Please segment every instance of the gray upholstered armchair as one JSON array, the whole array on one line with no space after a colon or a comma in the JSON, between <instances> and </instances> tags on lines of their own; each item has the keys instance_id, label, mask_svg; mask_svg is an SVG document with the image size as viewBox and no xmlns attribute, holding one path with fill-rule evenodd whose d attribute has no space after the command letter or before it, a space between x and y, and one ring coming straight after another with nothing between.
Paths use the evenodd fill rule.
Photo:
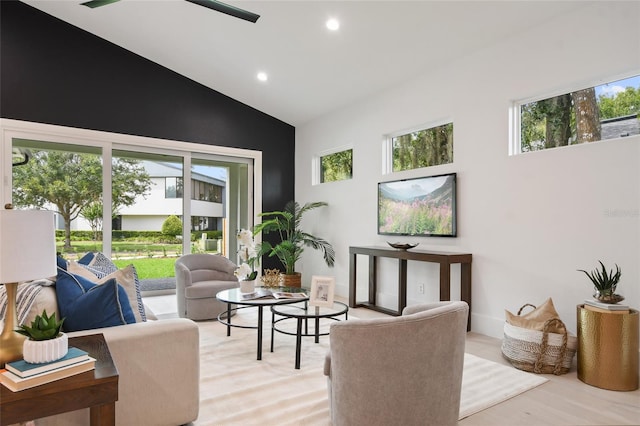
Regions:
<instances>
[{"instance_id":1,"label":"gray upholstered armchair","mask_svg":"<svg viewBox=\"0 0 640 426\"><path fill-rule=\"evenodd\" d=\"M176 290L178 313L180 317L184 317L194 320L201 320L214 319L227 308L225 304L216 299L216 294L222 290L240 287L234 272L237 266L227 258L220 255L202 254L188 254L180 257L175 264Z\"/></svg>"},{"instance_id":2,"label":"gray upholstered armchair","mask_svg":"<svg viewBox=\"0 0 640 426\"><path fill-rule=\"evenodd\" d=\"M468 308L467 303L454 301L425 304L405 308L402 316L364 320L357 319L335 323L330 326L330 350L326 358L324 372L328 377L329 396L332 422L332 426L385 425L434 425L441 426L457 424L458 420L463 369Z\"/></svg>"}]
</instances>

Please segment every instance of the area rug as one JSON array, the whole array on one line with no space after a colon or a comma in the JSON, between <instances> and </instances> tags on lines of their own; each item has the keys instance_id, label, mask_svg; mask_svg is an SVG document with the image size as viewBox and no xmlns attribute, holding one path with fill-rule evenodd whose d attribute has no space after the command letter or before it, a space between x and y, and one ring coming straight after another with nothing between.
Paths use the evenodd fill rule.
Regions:
<instances>
[{"instance_id":1,"label":"area rug","mask_svg":"<svg viewBox=\"0 0 640 426\"><path fill-rule=\"evenodd\" d=\"M330 426L330 419L326 379L323 373L324 358L329 345L329 336L323 336L317 345L311 337L303 338L301 366L299 370L294 369L295 353L295 337L276 333L274 337L274 352L270 352L270 314L265 310L265 327L262 360L256 360L257 335L255 330L236 328L231 329L231 336L226 337L226 327L215 321L199 322L201 366L200 395L200 414L194 426L217 425L321 425ZM546 382L546 378L492 362L466 353L465 358L460 415L461 419L504 401ZM243 309L234 318L234 322L253 326L257 321L255 309Z\"/></svg>"}]
</instances>

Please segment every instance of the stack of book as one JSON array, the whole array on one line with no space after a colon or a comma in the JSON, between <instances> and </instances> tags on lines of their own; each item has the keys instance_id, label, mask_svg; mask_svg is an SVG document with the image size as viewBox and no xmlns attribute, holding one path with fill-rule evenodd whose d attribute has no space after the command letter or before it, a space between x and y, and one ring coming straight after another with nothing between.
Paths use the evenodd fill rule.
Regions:
<instances>
[{"instance_id":1,"label":"stack of book","mask_svg":"<svg viewBox=\"0 0 640 426\"><path fill-rule=\"evenodd\" d=\"M0 383L12 391L16 392L58 380L94 369L96 360L83 350L73 347L69 347L67 355L61 359L47 363L39 364L34 364L21 360L6 363L5 369L0 370Z\"/></svg>"},{"instance_id":2,"label":"stack of book","mask_svg":"<svg viewBox=\"0 0 640 426\"><path fill-rule=\"evenodd\" d=\"M604 303L594 299L585 299L584 308L590 310L598 312L615 313L623 314L625 313L629 313L630 306L618 303L612 304Z\"/></svg>"}]
</instances>

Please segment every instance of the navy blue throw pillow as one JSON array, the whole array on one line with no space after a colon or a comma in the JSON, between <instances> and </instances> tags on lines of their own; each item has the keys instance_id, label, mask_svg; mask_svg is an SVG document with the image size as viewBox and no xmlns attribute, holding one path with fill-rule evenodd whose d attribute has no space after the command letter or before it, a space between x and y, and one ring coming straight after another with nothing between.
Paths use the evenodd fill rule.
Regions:
<instances>
[{"instance_id":1,"label":"navy blue throw pillow","mask_svg":"<svg viewBox=\"0 0 640 426\"><path fill-rule=\"evenodd\" d=\"M58 268L56 284L56 295L58 303L59 315L65 318L63 329L68 332L72 331L85 330L128 324L136 322L125 290L113 279L109 280L102 284L98 285L83 277L68 272L62 268Z\"/></svg>"},{"instance_id":2,"label":"navy blue throw pillow","mask_svg":"<svg viewBox=\"0 0 640 426\"><path fill-rule=\"evenodd\" d=\"M89 265L94 258L94 253L90 252L87 253L76 262L80 263L78 264Z\"/></svg>"}]
</instances>

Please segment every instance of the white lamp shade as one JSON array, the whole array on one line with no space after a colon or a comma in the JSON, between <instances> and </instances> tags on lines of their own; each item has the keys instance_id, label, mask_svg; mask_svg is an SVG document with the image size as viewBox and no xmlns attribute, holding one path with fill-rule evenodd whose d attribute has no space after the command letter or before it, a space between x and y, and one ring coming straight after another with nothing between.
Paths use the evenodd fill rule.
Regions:
<instances>
[{"instance_id":1,"label":"white lamp shade","mask_svg":"<svg viewBox=\"0 0 640 426\"><path fill-rule=\"evenodd\" d=\"M53 212L40 210L0 210L0 284L24 281L51 277L57 275L54 219Z\"/></svg>"}]
</instances>

